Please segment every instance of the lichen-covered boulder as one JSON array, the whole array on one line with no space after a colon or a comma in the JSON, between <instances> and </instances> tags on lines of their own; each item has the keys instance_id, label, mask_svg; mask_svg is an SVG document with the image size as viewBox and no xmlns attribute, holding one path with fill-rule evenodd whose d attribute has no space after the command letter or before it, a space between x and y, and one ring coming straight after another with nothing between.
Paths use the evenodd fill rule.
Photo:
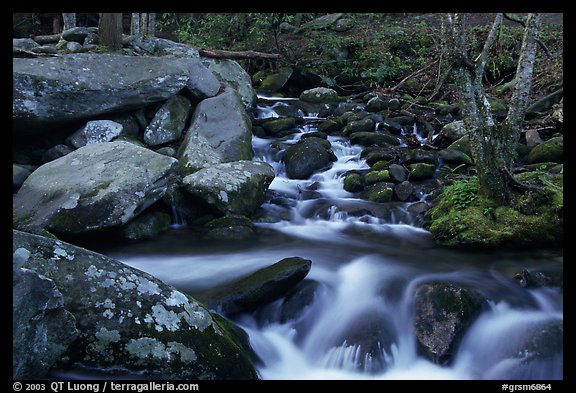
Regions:
<instances>
[{"instance_id":1,"label":"lichen-covered boulder","mask_svg":"<svg viewBox=\"0 0 576 393\"><path fill-rule=\"evenodd\" d=\"M28 177L13 200L14 226L19 229L42 228L58 233L78 233L123 225L162 197L165 191L169 175L177 166L177 160L124 141L91 144L83 147L69 154L41 166Z\"/></svg>"},{"instance_id":2,"label":"lichen-covered boulder","mask_svg":"<svg viewBox=\"0 0 576 393\"><path fill-rule=\"evenodd\" d=\"M144 140L148 145L153 146L175 141L179 140L184 129L192 107L190 101L186 98L179 95L175 95L166 101L156 113L152 121L149 123L144 132Z\"/></svg>"},{"instance_id":3,"label":"lichen-covered boulder","mask_svg":"<svg viewBox=\"0 0 576 393\"><path fill-rule=\"evenodd\" d=\"M242 66L236 61L228 59L223 59L201 58L202 64L207 67L221 83L230 87L237 91L241 98L246 108L251 108L255 102L255 92L252 86L252 82L250 76Z\"/></svg>"},{"instance_id":4,"label":"lichen-covered boulder","mask_svg":"<svg viewBox=\"0 0 576 393\"><path fill-rule=\"evenodd\" d=\"M77 337L76 321L73 315L65 309L63 297L52 281L34 271L19 267L30 258L30 251L24 248L18 248L14 250L13 263L13 379L42 379L46 374L65 353Z\"/></svg>"},{"instance_id":5,"label":"lichen-covered boulder","mask_svg":"<svg viewBox=\"0 0 576 393\"><path fill-rule=\"evenodd\" d=\"M244 161L219 164L205 168L185 177L183 183L187 191L193 195L205 201L223 215L229 213L250 216L264 201L266 192L274 177L274 170L272 166L264 162Z\"/></svg>"},{"instance_id":6,"label":"lichen-covered boulder","mask_svg":"<svg viewBox=\"0 0 576 393\"><path fill-rule=\"evenodd\" d=\"M526 158L526 163L530 164L537 163L550 162L563 163L563 136L552 138L532 148L532 149Z\"/></svg>"},{"instance_id":7,"label":"lichen-covered boulder","mask_svg":"<svg viewBox=\"0 0 576 393\"><path fill-rule=\"evenodd\" d=\"M53 281L62 294L66 308L74 315L79 335L73 349L67 351L71 362L77 366L97 367L101 370L123 368L129 371L166 379L256 379L257 375L246 349L235 338L212 314L193 298L181 292L150 275L105 256L56 240L14 230L13 237L13 250L24 249L30 253L23 264L24 268L33 270Z\"/></svg>"},{"instance_id":8,"label":"lichen-covered boulder","mask_svg":"<svg viewBox=\"0 0 576 393\"><path fill-rule=\"evenodd\" d=\"M93 121L89 121L82 127L67 138L66 142L75 148L79 148L86 145L94 143L109 142L113 140L121 134L123 130L123 126L119 123L108 120L97 120Z\"/></svg>"},{"instance_id":9,"label":"lichen-covered boulder","mask_svg":"<svg viewBox=\"0 0 576 393\"><path fill-rule=\"evenodd\" d=\"M259 92L268 94L276 92L280 90L287 82L293 74L293 69L290 67L283 67L276 72L265 77L260 84L257 89Z\"/></svg>"},{"instance_id":10,"label":"lichen-covered boulder","mask_svg":"<svg viewBox=\"0 0 576 393\"><path fill-rule=\"evenodd\" d=\"M95 117L101 114L124 111L141 107L151 103L165 100L185 87L190 77L188 69L181 60L146 56L125 56L105 54L74 54L57 57L41 58L13 58L13 115L14 125L20 133L44 132L43 125Z\"/></svg>"},{"instance_id":11,"label":"lichen-covered boulder","mask_svg":"<svg viewBox=\"0 0 576 393\"><path fill-rule=\"evenodd\" d=\"M251 123L243 103L236 91L228 87L222 93L214 97L206 99L200 102L195 109L190 126L179 150L180 169L184 175L188 175L198 170L198 166L202 164L204 157L197 157L207 155L210 162L228 162L252 159L252 138ZM196 146L198 139L209 146L200 150Z\"/></svg>"},{"instance_id":12,"label":"lichen-covered boulder","mask_svg":"<svg viewBox=\"0 0 576 393\"><path fill-rule=\"evenodd\" d=\"M450 360L454 350L467 329L482 310L483 298L477 292L448 283L440 282L420 284L416 289L414 301L415 305L415 312L414 327L417 340L420 350L429 358L437 363L445 363Z\"/></svg>"},{"instance_id":13,"label":"lichen-covered boulder","mask_svg":"<svg viewBox=\"0 0 576 393\"><path fill-rule=\"evenodd\" d=\"M270 266L259 270L247 276L195 295L198 299L211 308L219 310L227 315L249 311L272 301L284 294L305 278L311 267L311 260L295 257L283 259Z\"/></svg>"},{"instance_id":14,"label":"lichen-covered boulder","mask_svg":"<svg viewBox=\"0 0 576 393\"><path fill-rule=\"evenodd\" d=\"M467 131L464 124L463 120L459 120L447 124L443 126L440 132L441 135L450 141L455 141L463 137L463 136L467 135Z\"/></svg>"}]
</instances>

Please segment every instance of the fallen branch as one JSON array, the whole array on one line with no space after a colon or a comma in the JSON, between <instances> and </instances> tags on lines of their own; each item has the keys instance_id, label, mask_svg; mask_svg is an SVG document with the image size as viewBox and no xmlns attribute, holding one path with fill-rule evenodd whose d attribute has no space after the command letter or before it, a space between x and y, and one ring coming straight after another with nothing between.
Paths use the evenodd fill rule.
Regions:
<instances>
[{"instance_id":1,"label":"fallen branch","mask_svg":"<svg viewBox=\"0 0 576 393\"><path fill-rule=\"evenodd\" d=\"M230 59L234 60L251 59L255 59L259 58L264 59L271 59L275 60L280 58L282 56L279 54L274 54L258 52L252 50L244 51L231 51L212 49L205 49L199 48L198 51L201 56L210 58L221 59Z\"/></svg>"},{"instance_id":2,"label":"fallen branch","mask_svg":"<svg viewBox=\"0 0 576 393\"><path fill-rule=\"evenodd\" d=\"M417 75L435 64L440 60L436 60L431 63L413 73L409 75L403 79L395 86L390 89L393 91L394 91L398 88L408 80L413 77Z\"/></svg>"}]
</instances>

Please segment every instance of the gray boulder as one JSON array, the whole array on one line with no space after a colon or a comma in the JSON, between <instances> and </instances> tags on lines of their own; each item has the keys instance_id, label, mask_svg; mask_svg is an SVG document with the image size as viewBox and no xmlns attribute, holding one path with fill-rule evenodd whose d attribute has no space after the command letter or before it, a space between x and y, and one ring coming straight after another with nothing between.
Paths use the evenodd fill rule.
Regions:
<instances>
[{"instance_id":1,"label":"gray boulder","mask_svg":"<svg viewBox=\"0 0 576 393\"><path fill-rule=\"evenodd\" d=\"M157 111L152 121L149 123L144 132L144 141L149 145L153 146L179 140L182 134L191 110L191 104L189 100L184 97L179 95L175 95L166 101L162 107Z\"/></svg>"},{"instance_id":2,"label":"gray boulder","mask_svg":"<svg viewBox=\"0 0 576 393\"><path fill-rule=\"evenodd\" d=\"M31 51L36 48L40 46L39 44L30 38L13 38L13 47L29 51Z\"/></svg>"},{"instance_id":3,"label":"gray boulder","mask_svg":"<svg viewBox=\"0 0 576 393\"><path fill-rule=\"evenodd\" d=\"M104 371L108 368L112 371L120 366L128 371L165 379L256 379L257 375L245 349L223 325L206 309L193 298L181 292L150 275L108 257L56 240L18 231L13 231L13 249L23 249L29 252L29 258L23 263L24 268L34 270L52 280L61 292L67 309L74 315L79 335L73 349L69 351L71 364L79 366L94 367Z\"/></svg>"},{"instance_id":4,"label":"gray boulder","mask_svg":"<svg viewBox=\"0 0 576 393\"><path fill-rule=\"evenodd\" d=\"M300 95L300 99L307 102L318 103L328 103L333 102L338 100L338 95L336 91L332 89L328 88L321 87L317 87L303 91Z\"/></svg>"},{"instance_id":5,"label":"gray boulder","mask_svg":"<svg viewBox=\"0 0 576 393\"><path fill-rule=\"evenodd\" d=\"M106 54L90 54L84 53L56 57L27 59L13 58L13 120L18 132L30 134L44 132L43 125L90 118L107 113L125 111L145 106L151 103L166 100L186 86L190 78L189 69L184 62L178 59L162 58L147 56L125 56Z\"/></svg>"},{"instance_id":6,"label":"gray boulder","mask_svg":"<svg viewBox=\"0 0 576 393\"><path fill-rule=\"evenodd\" d=\"M31 172L30 170L20 165L14 164L13 165L13 190L16 190L20 188L26 179L30 176Z\"/></svg>"},{"instance_id":7,"label":"gray boulder","mask_svg":"<svg viewBox=\"0 0 576 393\"><path fill-rule=\"evenodd\" d=\"M467 131L462 120L458 120L460 121L455 121L447 124L442 127L440 134L446 138L450 141L455 141L461 138L466 135L467 135Z\"/></svg>"},{"instance_id":8,"label":"gray boulder","mask_svg":"<svg viewBox=\"0 0 576 393\"><path fill-rule=\"evenodd\" d=\"M264 201L266 192L274 177L274 169L268 163L243 160L229 163L223 163L202 169L185 177L183 183L187 191L205 201L222 214L229 213L250 216Z\"/></svg>"},{"instance_id":9,"label":"gray boulder","mask_svg":"<svg viewBox=\"0 0 576 393\"><path fill-rule=\"evenodd\" d=\"M159 56L172 56L182 58L199 58L198 50L188 45L181 43L177 43L173 41L166 39L154 37L151 37L142 42L141 47L151 53L153 53Z\"/></svg>"},{"instance_id":10,"label":"gray boulder","mask_svg":"<svg viewBox=\"0 0 576 393\"><path fill-rule=\"evenodd\" d=\"M204 156L212 162L230 162L242 160L250 160L252 156L252 140L251 123L243 103L235 90L227 87L224 92L215 97L209 98L200 102L195 109L190 126L179 150L180 164L181 171L186 175L193 173L201 164L204 157L198 157L199 153ZM208 144L210 149L199 152L197 141Z\"/></svg>"},{"instance_id":11,"label":"gray boulder","mask_svg":"<svg viewBox=\"0 0 576 393\"><path fill-rule=\"evenodd\" d=\"M113 140L121 134L123 130L123 126L121 124L108 120L97 120L89 122L66 139L66 143L72 146L76 149L89 144L105 142L109 142Z\"/></svg>"},{"instance_id":12,"label":"gray boulder","mask_svg":"<svg viewBox=\"0 0 576 393\"><path fill-rule=\"evenodd\" d=\"M219 310L226 314L234 314L253 310L258 307L270 302L285 294L297 284L304 279L310 270L312 261L298 257L284 258L275 264L259 270L245 277L195 295L197 299L212 309Z\"/></svg>"},{"instance_id":13,"label":"gray boulder","mask_svg":"<svg viewBox=\"0 0 576 393\"><path fill-rule=\"evenodd\" d=\"M236 90L240 96L246 108L252 108L255 102L255 92L252 86L252 82L250 76L238 62L228 59L223 59L201 58L202 63L211 71L220 82Z\"/></svg>"},{"instance_id":14,"label":"gray boulder","mask_svg":"<svg viewBox=\"0 0 576 393\"><path fill-rule=\"evenodd\" d=\"M415 299L415 313L414 328L418 344L421 351L434 362L442 364L450 361L454 351L464 334L466 330L480 313L482 308L483 298L476 292L447 283L437 282L421 284L416 288Z\"/></svg>"},{"instance_id":15,"label":"gray boulder","mask_svg":"<svg viewBox=\"0 0 576 393\"><path fill-rule=\"evenodd\" d=\"M563 136L552 138L532 148L525 160L527 164L550 162L563 163Z\"/></svg>"},{"instance_id":16,"label":"gray boulder","mask_svg":"<svg viewBox=\"0 0 576 393\"><path fill-rule=\"evenodd\" d=\"M336 161L336 157L331 150L331 146L328 141L314 137L303 139L295 145L291 146L286 150L282 159L285 165L287 176L292 179L306 179L319 170L329 167L332 162Z\"/></svg>"},{"instance_id":17,"label":"gray boulder","mask_svg":"<svg viewBox=\"0 0 576 393\"><path fill-rule=\"evenodd\" d=\"M176 160L124 141L88 145L40 167L28 177L14 198L13 203L14 222L19 229L39 227L58 233L78 233L123 225L163 196L169 174L178 165Z\"/></svg>"},{"instance_id":18,"label":"gray boulder","mask_svg":"<svg viewBox=\"0 0 576 393\"><path fill-rule=\"evenodd\" d=\"M62 32L62 39L67 41L76 42L82 44L84 43L86 37L91 33L96 33L97 29L93 27L92 28L88 27L73 27Z\"/></svg>"},{"instance_id":19,"label":"gray boulder","mask_svg":"<svg viewBox=\"0 0 576 393\"><path fill-rule=\"evenodd\" d=\"M258 87L258 91L262 93L269 94L274 93L280 90L289 80L293 73L293 69L290 67L282 67L275 72L265 77L262 81Z\"/></svg>"},{"instance_id":20,"label":"gray boulder","mask_svg":"<svg viewBox=\"0 0 576 393\"><path fill-rule=\"evenodd\" d=\"M52 161L56 159L64 156L74 151L74 149L67 145L62 144L58 144L45 151L45 152L42 156L42 162L46 163L47 162Z\"/></svg>"},{"instance_id":21,"label":"gray boulder","mask_svg":"<svg viewBox=\"0 0 576 393\"><path fill-rule=\"evenodd\" d=\"M20 248L14 251L13 284L13 379L43 379L47 373L64 354L77 337L76 321L73 315L64 308L63 296L56 287L53 281L31 270L19 267L29 259L30 253L26 248Z\"/></svg>"},{"instance_id":22,"label":"gray boulder","mask_svg":"<svg viewBox=\"0 0 576 393\"><path fill-rule=\"evenodd\" d=\"M199 58L182 58L179 62L183 64L187 71L189 78L186 85L188 89L196 99L201 100L217 95L221 88L221 84L217 77L201 62Z\"/></svg>"}]
</instances>

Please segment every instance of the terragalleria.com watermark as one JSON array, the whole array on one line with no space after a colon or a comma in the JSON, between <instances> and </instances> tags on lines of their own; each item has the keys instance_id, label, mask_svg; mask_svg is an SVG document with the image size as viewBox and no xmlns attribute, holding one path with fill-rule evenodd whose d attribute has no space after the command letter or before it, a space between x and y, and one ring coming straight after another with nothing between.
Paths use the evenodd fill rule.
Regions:
<instances>
[{"instance_id":1,"label":"terragalleria.com watermark","mask_svg":"<svg viewBox=\"0 0 576 393\"><path fill-rule=\"evenodd\" d=\"M48 391L50 390L55 393L70 391L82 392L105 393L106 391L113 392L117 392L121 391L126 392L136 392L141 393L147 391L199 391L199 384L195 383L177 382L159 382L151 381L135 383L133 382L118 382L106 381L93 383L68 381L55 381L51 382L13 382L13 390L17 392L23 391L25 392Z\"/></svg>"}]
</instances>

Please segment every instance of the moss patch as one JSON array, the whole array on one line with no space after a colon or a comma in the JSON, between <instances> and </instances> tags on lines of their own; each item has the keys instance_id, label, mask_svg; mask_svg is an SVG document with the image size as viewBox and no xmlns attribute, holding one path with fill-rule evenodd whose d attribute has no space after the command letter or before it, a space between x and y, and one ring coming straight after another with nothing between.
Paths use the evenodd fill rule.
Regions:
<instances>
[{"instance_id":1,"label":"moss patch","mask_svg":"<svg viewBox=\"0 0 576 393\"><path fill-rule=\"evenodd\" d=\"M562 181L557 179L541 181L536 174L520 177L526 182L531 175L533 184L539 183L539 189L532 189L517 195L511 206L496 206L492 201L469 192L474 188L474 182L457 182L453 185L444 189L442 200L427 213L429 220L424 224L438 243L449 246L468 248L489 248L501 246L512 247L535 247L560 245L563 240L563 196L562 189L554 183Z\"/></svg>"}]
</instances>

